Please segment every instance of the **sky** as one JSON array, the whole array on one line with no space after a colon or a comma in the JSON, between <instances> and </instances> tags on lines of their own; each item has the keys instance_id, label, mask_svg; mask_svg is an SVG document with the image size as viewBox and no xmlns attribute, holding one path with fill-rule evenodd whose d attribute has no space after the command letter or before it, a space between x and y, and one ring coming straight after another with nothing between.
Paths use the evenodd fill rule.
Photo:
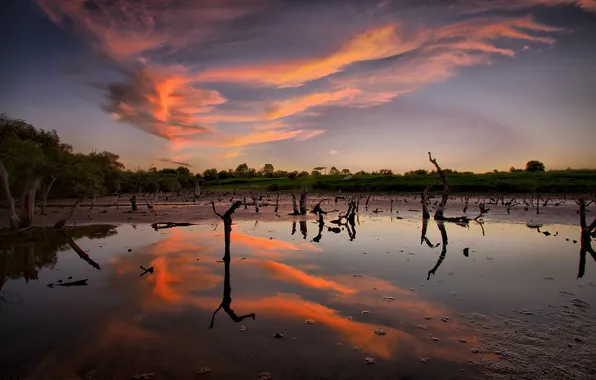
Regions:
<instances>
[{"instance_id":1,"label":"sky","mask_svg":"<svg viewBox=\"0 0 596 380\"><path fill-rule=\"evenodd\" d=\"M528 160L540 159L548 169L596 168L596 15L596 0L60 0L7 0L0 7L0 84L0 112L25 120L41 129L53 129L79 152L108 151L118 154L129 169L189 165L192 171L234 168L244 162L257 169L270 162L276 169L307 170L320 166L372 171L387 167L397 173L420 168L432 169L426 152L431 151L442 167L479 172L523 167Z\"/></svg>"}]
</instances>

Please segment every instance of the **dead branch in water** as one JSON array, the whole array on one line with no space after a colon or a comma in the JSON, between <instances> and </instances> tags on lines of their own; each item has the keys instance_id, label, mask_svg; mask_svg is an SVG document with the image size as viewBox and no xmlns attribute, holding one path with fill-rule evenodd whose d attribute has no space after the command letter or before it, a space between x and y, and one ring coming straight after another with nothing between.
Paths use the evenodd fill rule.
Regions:
<instances>
[{"instance_id":1,"label":"dead branch in water","mask_svg":"<svg viewBox=\"0 0 596 380\"><path fill-rule=\"evenodd\" d=\"M131 209L133 212L138 210L136 202L137 198L137 196L138 195L134 194L130 197L131 207Z\"/></svg>"},{"instance_id":2,"label":"dead branch in water","mask_svg":"<svg viewBox=\"0 0 596 380\"><path fill-rule=\"evenodd\" d=\"M220 214L216 211L214 202L211 202L214 213L224 221L224 240L225 244L223 261L224 263L224 287L222 301L217 309L214 311L209 328L212 329L214 325L214 318L218 311L223 308L233 321L238 323L247 318L250 317L254 320L256 316L254 313L241 316L237 316L231 306L232 299L231 296L231 281L230 266L231 258L230 249L232 225L232 215L236 209L242 205L242 201L236 201L231 206L223 215Z\"/></svg>"},{"instance_id":3,"label":"dead branch in water","mask_svg":"<svg viewBox=\"0 0 596 380\"><path fill-rule=\"evenodd\" d=\"M469 223L469 219L465 216L459 217L445 217L444 212L449 195L449 190L446 176L445 174L437 162L437 160L432 158L431 152L428 152L430 162L434 164L441 179L443 186L443 190L441 199L437 209L434 216L434 220L453 222L462 225L466 225Z\"/></svg>"},{"instance_id":4,"label":"dead branch in water","mask_svg":"<svg viewBox=\"0 0 596 380\"><path fill-rule=\"evenodd\" d=\"M473 220L476 221L489 211L489 209L487 209L486 210L484 202L479 204L479 208L480 212L479 215L474 218Z\"/></svg>"},{"instance_id":5,"label":"dead branch in water","mask_svg":"<svg viewBox=\"0 0 596 380\"><path fill-rule=\"evenodd\" d=\"M301 215L305 215L307 212L307 193L305 188L303 188L303 189L300 196L299 209Z\"/></svg>"},{"instance_id":6,"label":"dead branch in water","mask_svg":"<svg viewBox=\"0 0 596 380\"><path fill-rule=\"evenodd\" d=\"M329 200L329 198L325 198L325 199L320 200L313 208L310 212L310 213L319 214L327 214L321 207L322 202Z\"/></svg>"},{"instance_id":7,"label":"dead branch in water","mask_svg":"<svg viewBox=\"0 0 596 380\"><path fill-rule=\"evenodd\" d=\"M421 195L422 216L423 220L427 220L430 218L430 214L428 210L428 193L433 185L432 181L431 183L430 181Z\"/></svg>"},{"instance_id":8,"label":"dead branch in water","mask_svg":"<svg viewBox=\"0 0 596 380\"><path fill-rule=\"evenodd\" d=\"M12 197L9 185L8 177L8 173L5 168L0 160L0 178L8 204L8 209L11 228L13 230L19 230L19 219L16 213L14 200Z\"/></svg>"},{"instance_id":9,"label":"dead branch in water","mask_svg":"<svg viewBox=\"0 0 596 380\"><path fill-rule=\"evenodd\" d=\"M80 196L76 201L71 208L68 213L63 216L53 227L54 229L58 229L63 228L68 220L69 219L73 216L78 208L82 202L84 198L84 197Z\"/></svg>"},{"instance_id":10,"label":"dead branch in water","mask_svg":"<svg viewBox=\"0 0 596 380\"><path fill-rule=\"evenodd\" d=\"M175 222L157 222L159 223L155 223L151 224L151 227L155 230L163 229L167 229L177 227L190 226L195 225L197 224L182 222L181 223Z\"/></svg>"},{"instance_id":11,"label":"dead branch in water","mask_svg":"<svg viewBox=\"0 0 596 380\"><path fill-rule=\"evenodd\" d=\"M90 258L90 257L83 249L79 247L73 239L69 235L68 239L68 243L71 248L76 252L81 259L85 260L88 264L97 269L100 270L100 265Z\"/></svg>"}]
</instances>

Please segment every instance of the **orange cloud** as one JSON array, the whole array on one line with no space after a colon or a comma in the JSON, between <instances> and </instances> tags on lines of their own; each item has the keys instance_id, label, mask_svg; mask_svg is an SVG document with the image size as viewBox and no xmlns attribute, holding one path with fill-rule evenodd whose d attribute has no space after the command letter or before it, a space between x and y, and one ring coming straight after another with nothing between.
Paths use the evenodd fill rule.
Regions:
<instances>
[{"instance_id":1,"label":"orange cloud","mask_svg":"<svg viewBox=\"0 0 596 380\"><path fill-rule=\"evenodd\" d=\"M245 82L272 85L279 87L298 87L307 82L322 78L340 71L345 67L353 63L384 58L410 51L420 46L422 39L409 40L401 34L400 26L394 24L371 29L354 37L335 52L323 57L292 61L285 61L262 65L215 69L199 74L196 79L202 82Z\"/></svg>"},{"instance_id":2,"label":"orange cloud","mask_svg":"<svg viewBox=\"0 0 596 380\"><path fill-rule=\"evenodd\" d=\"M344 286L334 281L325 279L325 278L309 275L302 271L285 264L278 263L273 261L263 261L258 263L258 265L270 272L273 276L275 278L282 281L286 281L313 288L320 289L327 289L342 293L354 293L355 290Z\"/></svg>"},{"instance_id":3,"label":"orange cloud","mask_svg":"<svg viewBox=\"0 0 596 380\"><path fill-rule=\"evenodd\" d=\"M304 95L276 102L272 104L266 112L265 117L268 119L276 119L292 115L316 106L337 101L360 93L360 90L354 89L344 89L333 92L321 92Z\"/></svg>"}]
</instances>

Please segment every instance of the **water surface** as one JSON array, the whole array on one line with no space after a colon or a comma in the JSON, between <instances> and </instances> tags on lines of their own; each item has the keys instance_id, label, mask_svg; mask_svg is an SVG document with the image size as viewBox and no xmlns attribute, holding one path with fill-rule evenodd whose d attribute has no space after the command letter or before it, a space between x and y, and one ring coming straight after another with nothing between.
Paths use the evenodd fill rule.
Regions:
<instances>
[{"instance_id":1,"label":"water surface","mask_svg":"<svg viewBox=\"0 0 596 380\"><path fill-rule=\"evenodd\" d=\"M89 226L74 232L75 243L88 254L91 261L81 259L62 236L49 235L32 242L3 240L0 261L1 290L0 317L0 371L9 376L64 378L87 375L92 378L128 377L140 373L154 373L154 378L194 378L199 368L210 367L212 379L255 378L264 371L279 379L392 378L470 378L476 372L469 362L481 355L473 352L479 338L462 321L469 312L490 315L532 314L536 322L546 322L543 311L574 299L596 299L596 265L588 258L583 277L577 278L580 254L578 226L546 225L538 229L493 221L482 225L473 222L467 227L428 221L426 239L421 242L422 220L414 218L391 219L387 216L361 216L358 225L331 230L311 219L270 222L235 222L231 238L231 262L222 262L224 247L223 224L212 223L154 231L149 225ZM87 286L59 286L65 283L86 279ZM226 271L232 291L225 293ZM375 365L363 364L366 357L375 358ZM154 268L154 272L144 274L140 266ZM376 328L387 334L377 336Z\"/></svg>"}]
</instances>

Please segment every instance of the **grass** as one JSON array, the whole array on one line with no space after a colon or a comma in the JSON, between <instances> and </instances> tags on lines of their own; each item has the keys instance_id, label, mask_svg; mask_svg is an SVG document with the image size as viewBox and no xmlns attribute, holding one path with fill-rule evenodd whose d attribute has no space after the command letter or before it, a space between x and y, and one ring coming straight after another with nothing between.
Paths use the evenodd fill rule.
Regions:
<instances>
[{"instance_id":1,"label":"grass","mask_svg":"<svg viewBox=\"0 0 596 380\"><path fill-rule=\"evenodd\" d=\"M267 191L297 190L304 186L312 190L332 191L375 192L387 191L398 192L422 192L429 182L434 182L440 187L440 177L435 173L428 174L396 175L355 175L348 179L343 176L337 176L325 175L318 177L311 176L293 179L285 178L237 178L222 180L218 186L217 181L208 182L207 187L212 190L219 188L229 190L233 189L242 190ZM469 173L448 173L447 177L451 192L459 193L482 192L521 193L535 192L544 193L593 193L596 189L596 170L562 170L543 172L506 172L479 174Z\"/></svg>"}]
</instances>

